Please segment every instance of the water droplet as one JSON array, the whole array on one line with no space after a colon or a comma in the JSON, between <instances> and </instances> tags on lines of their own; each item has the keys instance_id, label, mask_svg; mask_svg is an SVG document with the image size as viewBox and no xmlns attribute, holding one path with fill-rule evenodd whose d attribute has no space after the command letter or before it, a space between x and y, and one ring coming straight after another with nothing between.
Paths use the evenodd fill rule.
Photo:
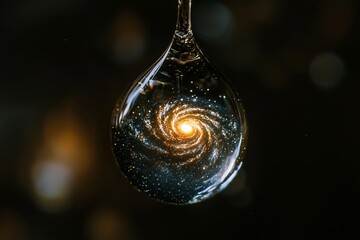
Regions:
<instances>
[{"instance_id":1,"label":"water droplet","mask_svg":"<svg viewBox=\"0 0 360 240\"><path fill-rule=\"evenodd\" d=\"M172 204L186 204L195 203L208 199L224 189L232 181L242 164L241 157L246 145L247 124L242 103L237 101L237 95L219 73L209 62L196 44L191 28L190 15L191 0L179 0L179 14L177 26L172 43L159 60L141 76L145 76L128 91L120 104L120 111L114 111L112 134L113 149L117 160L122 171L133 185L140 191L155 199ZM163 84L148 84L158 80ZM197 91L195 100L192 91ZM120 147L125 145L133 148Z\"/></svg>"}]
</instances>

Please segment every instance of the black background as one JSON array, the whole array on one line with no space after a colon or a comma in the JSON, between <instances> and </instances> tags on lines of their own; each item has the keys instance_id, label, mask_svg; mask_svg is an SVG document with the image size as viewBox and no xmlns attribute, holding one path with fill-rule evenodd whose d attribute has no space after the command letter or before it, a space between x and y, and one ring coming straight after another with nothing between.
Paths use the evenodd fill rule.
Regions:
<instances>
[{"instance_id":1,"label":"black background","mask_svg":"<svg viewBox=\"0 0 360 240\"><path fill-rule=\"evenodd\" d=\"M0 239L216 239L306 239L313 237L347 239L358 234L360 208L359 99L359 10L357 1L345 0L314 1L256 0L227 0L215 2L226 8L232 19L226 33L217 37L206 37L206 21L209 1L193 0L194 31L205 54L234 83L246 106L250 125L250 134L246 159L242 172L228 190L212 199L197 205L181 207L165 205L154 201L135 191L121 175L112 156L109 138L109 126L111 111L118 97L140 72L158 57L170 42L176 20L176 1L75 0L71 1L49 0L2 0L0 4ZM52 149L52 141L67 153L64 162L75 169L76 180L66 185L70 190L64 199L49 199L36 192L34 185L38 164L59 160L44 159L40 156L60 157ZM311 75L311 65L318 55L340 59L341 65L330 65L321 70L326 86L318 84ZM134 40L126 41L129 35L141 40L142 48L138 55L130 51ZM339 66L344 68L340 77L332 78ZM75 137L62 138L61 132L73 133ZM336 81L333 85L326 85L327 81Z\"/></svg>"}]
</instances>

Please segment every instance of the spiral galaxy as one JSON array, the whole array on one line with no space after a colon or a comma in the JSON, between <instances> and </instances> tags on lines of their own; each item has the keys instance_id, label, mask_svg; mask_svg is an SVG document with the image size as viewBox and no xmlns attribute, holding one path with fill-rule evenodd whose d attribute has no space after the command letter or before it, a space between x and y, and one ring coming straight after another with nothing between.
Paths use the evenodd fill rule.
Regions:
<instances>
[{"instance_id":1,"label":"spiral galaxy","mask_svg":"<svg viewBox=\"0 0 360 240\"><path fill-rule=\"evenodd\" d=\"M191 163L199 159L209 158L208 159L210 165L218 158L220 149L219 149L222 139L218 135L222 128L220 123L221 119L220 115L213 110L201 107L198 105L185 103L178 101L170 101L160 106L154 115L148 114L145 120L149 124L146 124L147 133L155 137L156 141L155 145L157 150L163 154L169 155L181 165ZM155 121L151 121L153 117Z\"/></svg>"},{"instance_id":2,"label":"spiral galaxy","mask_svg":"<svg viewBox=\"0 0 360 240\"><path fill-rule=\"evenodd\" d=\"M114 150L121 168L130 181L140 190L155 198L162 199L171 202L195 202L202 198L208 193L212 193L218 191L213 186L221 187L220 183L226 182L233 172L237 171L235 163L239 154L239 143L241 139L241 126L231 109L216 101L210 101L206 99L187 97L173 97L165 100L159 99L151 105L140 101L138 105L134 105L125 118L120 121L120 127L113 132L113 140L116 146Z\"/></svg>"}]
</instances>

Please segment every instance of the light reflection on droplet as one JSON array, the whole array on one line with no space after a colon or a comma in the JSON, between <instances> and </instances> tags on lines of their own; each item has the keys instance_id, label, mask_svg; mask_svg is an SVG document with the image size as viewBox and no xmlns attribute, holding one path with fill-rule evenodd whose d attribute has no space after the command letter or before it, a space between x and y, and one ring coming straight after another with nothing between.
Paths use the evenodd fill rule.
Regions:
<instances>
[{"instance_id":1,"label":"light reflection on droplet","mask_svg":"<svg viewBox=\"0 0 360 240\"><path fill-rule=\"evenodd\" d=\"M234 180L229 186L224 193L224 194L229 195L235 195L241 193L246 187L246 175L244 171L242 169L238 174Z\"/></svg>"}]
</instances>

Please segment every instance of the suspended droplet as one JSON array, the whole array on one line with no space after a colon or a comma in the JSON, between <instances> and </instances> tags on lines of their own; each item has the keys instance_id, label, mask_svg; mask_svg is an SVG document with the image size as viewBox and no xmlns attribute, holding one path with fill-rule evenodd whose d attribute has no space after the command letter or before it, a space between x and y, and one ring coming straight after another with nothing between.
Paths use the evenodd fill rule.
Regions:
<instances>
[{"instance_id":1,"label":"suspended droplet","mask_svg":"<svg viewBox=\"0 0 360 240\"><path fill-rule=\"evenodd\" d=\"M158 61L136 79L126 94L116 106L113 114L111 131L114 154L122 172L135 187L135 188L153 198L164 202L176 204L187 204L199 202L208 199L224 189L229 184L241 167L243 154L246 146L247 126L244 109L237 95L224 78L208 61L196 44L191 28L190 12L191 8L191 0L179 0L178 22L172 43Z\"/></svg>"}]
</instances>

